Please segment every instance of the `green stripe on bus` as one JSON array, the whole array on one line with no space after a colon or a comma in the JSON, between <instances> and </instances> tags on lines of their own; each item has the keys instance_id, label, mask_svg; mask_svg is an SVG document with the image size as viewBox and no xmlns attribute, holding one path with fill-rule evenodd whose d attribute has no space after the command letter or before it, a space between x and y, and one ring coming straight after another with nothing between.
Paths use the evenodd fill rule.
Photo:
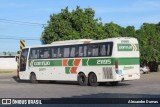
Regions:
<instances>
[{"instance_id":1,"label":"green stripe on bus","mask_svg":"<svg viewBox=\"0 0 160 107\"><path fill-rule=\"evenodd\" d=\"M44 66L62 66L62 60L29 60L29 66L39 67Z\"/></svg>"},{"instance_id":2,"label":"green stripe on bus","mask_svg":"<svg viewBox=\"0 0 160 107\"><path fill-rule=\"evenodd\" d=\"M51 66L62 66L62 60L51 60L52 63Z\"/></svg>"},{"instance_id":3,"label":"green stripe on bus","mask_svg":"<svg viewBox=\"0 0 160 107\"><path fill-rule=\"evenodd\" d=\"M82 66L87 66L87 63L88 59L82 59Z\"/></svg>"},{"instance_id":4,"label":"green stripe on bus","mask_svg":"<svg viewBox=\"0 0 160 107\"><path fill-rule=\"evenodd\" d=\"M139 58L92 58L94 59L89 59L89 62L88 59L82 59L82 65L85 66L104 66L105 65L106 66L115 65L115 61L118 60L118 64L121 65L138 65L139 63Z\"/></svg>"},{"instance_id":5,"label":"green stripe on bus","mask_svg":"<svg viewBox=\"0 0 160 107\"><path fill-rule=\"evenodd\" d=\"M135 65L140 64L140 62L139 58L118 58L118 65Z\"/></svg>"},{"instance_id":6,"label":"green stripe on bus","mask_svg":"<svg viewBox=\"0 0 160 107\"><path fill-rule=\"evenodd\" d=\"M136 65L140 64L140 61L138 57L136 58L98 58L82 59L82 66L106 66L115 65L116 60L118 60L118 65ZM35 67L50 66L62 66L62 60L29 60L29 65L30 67L34 66ZM68 66L73 66L74 59L69 59L68 64ZM67 70L69 69L68 67Z\"/></svg>"},{"instance_id":7,"label":"green stripe on bus","mask_svg":"<svg viewBox=\"0 0 160 107\"><path fill-rule=\"evenodd\" d=\"M66 74L70 74L70 68L72 67L65 67L65 72Z\"/></svg>"},{"instance_id":8,"label":"green stripe on bus","mask_svg":"<svg viewBox=\"0 0 160 107\"><path fill-rule=\"evenodd\" d=\"M82 59L82 65L84 66L88 66L86 65L91 66L97 65L97 66L101 65L99 66L106 65L114 65L114 61L113 60L115 59L107 58L94 58L90 59Z\"/></svg>"},{"instance_id":9,"label":"green stripe on bus","mask_svg":"<svg viewBox=\"0 0 160 107\"><path fill-rule=\"evenodd\" d=\"M69 59L68 64L68 66L73 66L73 63L74 59Z\"/></svg>"}]
</instances>

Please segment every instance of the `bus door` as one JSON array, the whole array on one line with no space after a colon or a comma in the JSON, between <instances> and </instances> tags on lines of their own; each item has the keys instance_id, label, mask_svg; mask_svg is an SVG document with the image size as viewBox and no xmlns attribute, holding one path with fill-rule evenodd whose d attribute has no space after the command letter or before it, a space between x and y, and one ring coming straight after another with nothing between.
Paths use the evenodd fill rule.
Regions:
<instances>
[{"instance_id":1,"label":"bus door","mask_svg":"<svg viewBox=\"0 0 160 107\"><path fill-rule=\"evenodd\" d=\"M27 59L28 53L28 49L23 49L20 57L20 72L25 71L26 71L27 60L28 58Z\"/></svg>"}]
</instances>

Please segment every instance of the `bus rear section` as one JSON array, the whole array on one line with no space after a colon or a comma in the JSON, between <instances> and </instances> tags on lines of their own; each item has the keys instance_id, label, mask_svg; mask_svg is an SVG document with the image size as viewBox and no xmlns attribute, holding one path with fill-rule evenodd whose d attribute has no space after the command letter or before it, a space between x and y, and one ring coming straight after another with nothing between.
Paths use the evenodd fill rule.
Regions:
<instances>
[{"instance_id":1,"label":"bus rear section","mask_svg":"<svg viewBox=\"0 0 160 107\"><path fill-rule=\"evenodd\" d=\"M140 79L140 68L139 51L139 45L137 39L133 38L119 38L121 39L117 39L117 42L115 46L114 54L116 58L115 59L115 66L116 76L116 80L121 81L131 80Z\"/></svg>"}]
</instances>

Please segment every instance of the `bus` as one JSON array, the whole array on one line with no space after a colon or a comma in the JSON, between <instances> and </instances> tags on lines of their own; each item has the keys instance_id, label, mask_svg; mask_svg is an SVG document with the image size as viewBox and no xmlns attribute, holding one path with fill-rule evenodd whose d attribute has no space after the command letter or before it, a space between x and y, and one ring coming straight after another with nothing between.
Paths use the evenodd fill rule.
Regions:
<instances>
[{"instance_id":1,"label":"bus","mask_svg":"<svg viewBox=\"0 0 160 107\"><path fill-rule=\"evenodd\" d=\"M140 69L139 50L139 46L138 42L136 38L128 37L119 37L115 38L110 38L101 40L83 39L75 40L57 41L50 44L43 45L39 46L27 47L23 48L20 57L19 76L20 80L29 80L33 83L38 83L39 80L56 81L78 81L79 85L86 86L86 85L95 86L99 83L110 83L111 85L115 85L122 81L124 81L140 79Z\"/></svg>"}]
</instances>

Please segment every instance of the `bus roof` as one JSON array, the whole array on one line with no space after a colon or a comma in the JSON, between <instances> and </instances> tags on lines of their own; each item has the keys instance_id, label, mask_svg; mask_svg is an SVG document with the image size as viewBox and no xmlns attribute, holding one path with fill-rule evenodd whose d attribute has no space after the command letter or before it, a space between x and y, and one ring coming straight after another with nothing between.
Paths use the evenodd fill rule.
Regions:
<instances>
[{"instance_id":1,"label":"bus roof","mask_svg":"<svg viewBox=\"0 0 160 107\"><path fill-rule=\"evenodd\" d=\"M48 47L53 46L58 46L65 45L80 44L87 44L91 43L106 42L113 42L119 40L127 40L131 39L138 40L136 38L130 37L117 37L115 38L109 38L100 40L86 39L82 39L72 40L58 41L53 42L50 44L43 45L37 46L32 46L26 47L23 49L28 48L32 48L43 47L50 46Z\"/></svg>"},{"instance_id":2,"label":"bus roof","mask_svg":"<svg viewBox=\"0 0 160 107\"><path fill-rule=\"evenodd\" d=\"M57 41L50 43L54 45L55 44L60 44L71 43L84 42L90 42L94 40L92 39L79 39L75 40L69 40L61 41Z\"/></svg>"}]
</instances>

